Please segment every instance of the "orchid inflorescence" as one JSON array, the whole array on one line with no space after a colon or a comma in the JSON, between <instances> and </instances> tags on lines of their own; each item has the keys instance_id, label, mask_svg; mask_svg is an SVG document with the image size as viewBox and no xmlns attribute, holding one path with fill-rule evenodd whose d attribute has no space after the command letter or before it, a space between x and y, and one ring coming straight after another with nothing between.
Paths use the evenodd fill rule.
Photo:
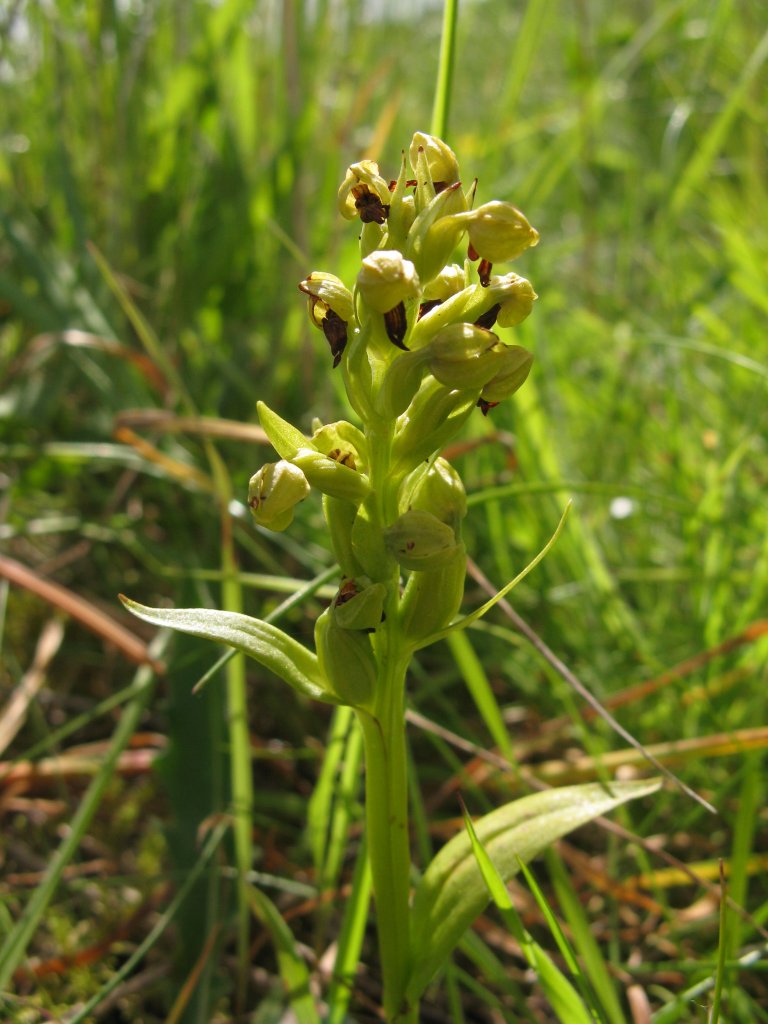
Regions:
<instances>
[{"instance_id":1,"label":"orchid inflorescence","mask_svg":"<svg viewBox=\"0 0 768 1024\"><path fill-rule=\"evenodd\" d=\"M340 367L350 404L362 422L362 430L346 420L317 427L309 439L259 402L260 421L282 460L261 468L250 481L249 504L258 525L281 531L290 524L294 508L313 486L324 494L324 510L334 553L345 579L340 594L318 621L315 639L330 685L338 699L362 707L371 701L377 672L375 629L392 612L406 646L420 645L447 625L458 610L463 591L465 560L460 528L467 505L460 477L438 451L457 433L477 405L484 414L523 385L533 358L522 346L503 343L491 328L516 326L530 314L536 295L529 281L513 273L493 275L494 264L513 260L538 241L538 233L512 204L493 200L473 209L477 181L464 191L455 155L444 141L417 131L395 181L388 182L371 159L350 165L337 197L341 216L361 221L361 266L352 290L335 274L314 271L298 286L307 296L310 320L327 338L334 368ZM468 256L463 267L451 260L465 235ZM399 583L401 569L410 575L401 594Z\"/></svg>"}]
</instances>

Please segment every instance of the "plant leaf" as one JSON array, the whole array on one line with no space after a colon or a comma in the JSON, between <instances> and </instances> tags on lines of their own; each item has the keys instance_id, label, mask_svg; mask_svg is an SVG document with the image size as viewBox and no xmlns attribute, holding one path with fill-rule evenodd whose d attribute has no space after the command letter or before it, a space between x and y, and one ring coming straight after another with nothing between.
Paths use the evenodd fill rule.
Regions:
<instances>
[{"instance_id":1,"label":"plant leaf","mask_svg":"<svg viewBox=\"0 0 768 1024\"><path fill-rule=\"evenodd\" d=\"M309 971L306 964L299 954L294 936L275 904L263 893L250 886L248 893L253 913L264 925L270 933L276 952L279 970L286 989L286 993L297 1024L320 1024L320 1018L311 995Z\"/></svg>"},{"instance_id":2,"label":"plant leaf","mask_svg":"<svg viewBox=\"0 0 768 1024\"><path fill-rule=\"evenodd\" d=\"M181 609L150 608L121 595L120 599L125 607L139 618L158 626L171 628L187 634L225 643L251 657L276 674L301 694L328 703L338 703L337 699L328 689L315 654L272 624L239 613L203 608Z\"/></svg>"},{"instance_id":3,"label":"plant leaf","mask_svg":"<svg viewBox=\"0 0 768 1024\"><path fill-rule=\"evenodd\" d=\"M488 902L488 890L474 856L468 833L462 832L448 842L433 859L416 888L411 914L410 965L406 991L407 1003L414 1005L464 933ZM579 785L533 794L512 802L481 818L475 825L476 835L505 882L519 870L519 860L528 861L561 836L630 799L649 794L659 788L659 779L644 782L614 783L608 788L598 784Z\"/></svg>"}]
</instances>

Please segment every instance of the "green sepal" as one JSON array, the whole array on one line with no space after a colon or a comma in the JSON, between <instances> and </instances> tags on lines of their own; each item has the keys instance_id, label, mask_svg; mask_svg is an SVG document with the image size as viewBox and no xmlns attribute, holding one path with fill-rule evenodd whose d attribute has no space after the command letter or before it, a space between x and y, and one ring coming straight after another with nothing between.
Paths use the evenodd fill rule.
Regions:
<instances>
[{"instance_id":1,"label":"green sepal","mask_svg":"<svg viewBox=\"0 0 768 1024\"><path fill-rule=\"evenodd\" d=\"M466 211L466 200L458 181L436 195L418 214L409 232L405 255L413 262L423 287L436 276L450 260L458 242L466 229L463 224L454 220L454 215L460 215Z\"/></svg>"},{"instance_id":2,"label":"green sepal","mask_svg":"<svg viewBox=\"0 0 768 1024\"><path fill-rule=\"evenodd\" d=\"M405 587L400 604L400 620L404 637L415 646L424 647L430 643L430 638L446 627L458 612L462 602L466 572L466 552L463 543L458 545L448 561L434 570L426 572L412 572Z\"/></svg>"},{"instance_id":3,"label":"green sepal","mask_svg":"<svg viewBox=\"0 0 768 1024\"><path fill-rule=\"evenodd\" d=\"M499 402L509 397L517 391L525 382L530 372L533 360L533 355L521 346L500 346L500 367L498 373L485 384L481 392L481 398L490 402Z\"/></svg>"},{"instance_id":4,"label":"green sepal","mask_svg":"<svg viewBox=\"0 0 768 1024\"><path fill-rule=\"evenodd\" d=\"M239 613L203 608L170 609L146 607L120 594L120 600L127 609L141 619L157 626L171 628L186 634L224 643L244 653L272 671L304 696L329 703L338 703L338 699L328 689L315 654L274 625Z\"/></svg>"},{"instance_id":5,"label":"green sepal","mask_svg":"<svg viewBox=\"0 0 768 1024\"><path fill-rule=\"evenodd\" d=\"M372 372L368 352L368 336L356 327L348 336L344 359L341 366L347 396L354 410L364 422L369 421L375 414L372 402ZM364 225L369 227L378 225Z\"/></svg>"},{"instance_id":6,"label":"green sepal","mask_svg":"<svg viewBox=\"0 0 768 1024\"><path fill-rule=\"evenodd\" d=\"M364 571L353 550L352 539L352 529L357 517L358 506L352 502L326 495L322 498L324 514L333 551L343 575L350 577L362 575Z\"/></svg>"},{"instance_id":7,"label":"green sepal","mask_svg":"<svg viewBox=\"0 0 768 1024\"><path fill-rule=\"evenodd\" d=\"M360 252L361 258L365 258L373 252L381 248L387 237L387 232L385 228L374 222L362 223L360 238Z\"/></svg>"},{"instance_id":8,"label":"green sepal","mask_svg":"<svg viewBox=\"0 0 768 1024\"><path fill-rule=\"evenodd\" d=\"M409 347L413 350L418 350L429 342L439 331L448 326L463 323L474 324L494 306L499 306L497 323L499 327L509 327L520 323L529 315L537 296L529 281L512 272L502 276L492 276L489 286L475 284L456 290L423 316L413 327L409 340ZM425 297L429 297L429 287L425 292Z\"/></svg>"},{"instance_id":9,"label":"green sepal","mask_svg":"<svg viewBox=\"0 0 768 1024\"><path fill-rule=\"evenodd\" d=\"M422 509L409 509L384 531L384 542L387 550L404 569L419 571L428 571L436 569L448 562L457 549L458 545L454 529L440 520L430 512Z\"/></svg>"},{"instance_id":10,"label":"green sepal","mask_svg":"<svg viewBox=\"0 0 768 1024\"><path fill-rule=\"evenodd\" d=\"M381 624L387 592L386 586L382 583L369 583L365 585L358 581L346 581L348 585L361 587L350 597L341 590L333 603L335 621L342 629L373 631Z\"/></svg>"},{"instance_id":11,"label":"green sepal","mask_svg":"<svg viewBox=\"0 0 768 1024\"><path fill-rule=\"evenodd\" d=\"M301 469L311 486L334 497L353 502L360 502L371 492L367 476L319 452L313 448L305 446L296 453L291 460L293 464Z\"/></svg>"},{"instance_id":12,"label":"green sepal","mask_svg":"<svg viewBox=\"0 0 768 1024\"><path fill-rule=\"evenodd\" d=\"M334 694L339 703L355 707L366 707L372 698L377 677L377 666L368 633L343 628L336 622L335 609L331 605L317 618L315 626L315 641L319 665L328 686Z\"/></svg>"},{"instance_id":13,"label":"green sepal","mask_svg":"<svg viewBox=\"0 0 768 1024\"><path fill-rule=\"evenodd\" d=\"M353 527L351 536L352 550L356 559L362 568L364 574L374 580L386 580L394 567L394 561L386 549L381 529L371 516L364 503L359 509Z\"/></svg>"},{"instance_id":14,"label":"green sepal","mask_svg":"<svg viewBox=\"0 0 768 1024\"><path fill-rule=\"evenodd\" d=\"M257 524L277 532L285 530L293 520L295 506L306 497L310 490L310 484L300 469L284 459L277 463L269 463L262 467L250 478L248 493L248 505Z\"/></svg>"},{"instance_id":15,"label":"green sepal","mask_svg":"<svg viewBox=\"0 0 768 1024\"><path fill-rule=\"evenodd\" d=\"M407 410L398 418L392 450L393 458L392 474L395 479L415 468L420 463L445 446L461 428L476 404L480 389L461 391L445 387L429 376L425 380Z\"/></svg>"},{"instance_id":16,"label":"green sepal","mask_svg":"<svg viewBox=\"0 0 768 1024\"><path fill-rule=\"evenodd\" d=\"M413 197L406 193L407 173L405 155L403 152L401 162L400 171L391 198L389 216L387 220L387 247L403 249L410 228L416 216L416 210Z\"/></svg>"},{"instance_id":17,"label":"green sepal","mask_svg":"<svg viewBox=\"0 0 768 1024\"><path fill-rule=\"evenodd\" d=\"M274 448L283 459L291 460L301 448L313 448L312 444L303 433L267 406L266 402L260 401L257 404L257 411L261 425Z\"/></svg>"},{"instance_id":18,"label":"green sepal","mask_svg":"<svg viewBox=\"0 0 768 1024\"><path fill-rule=\"evenodd\" d=\"M417 178L427 177L431 183L439 183L444 186L452 184L459 180L460 176L458 162L452 149L440 138L417 130L413 135L409 150L409 160Z\"/></svg>"},{"instance_id":19,"label":"green sepal","mask_svg":"<svg viewBox=\"0 0 768 1024\"><path fill-rule=\"evenodd\" d=\"M391 420L404 412L418 391L422 381L430 354L427 350L419 352L407 352L399 353L384 372L382 383L376 398L376 409L382 419Z\"/></svg>"},{"instance_id":20,"label":"green sepal","mask_svg":"<svg viewBox=\"0 0 768 1024\"><path fill-rule=\"evenodd\" d=\"M410 963L404 998L409 1005L416 1005L433 976L442 966L465 932L489 902L489 894L466 832L461 832L448 842L433 859L416 888L411 911ZM475 824L476 835L506 883L519 869L519 861L527 862L560 837L627 801L657 791L660 780L614 783L607 787L597 783L554 789L523 797L487 814Z\"/></svg>"},{"instance_id":21,"label":"green sepal","mask_svg":"<svg viewBox=\"0 0 768 1024\"><path fill-rule=\"evenodd\" d=\"M467 497L461 477L454 467L443 457L439 456L432 461L420 463L402 482L398 496L398 508L403 512L410 508L427 510L443 522L452 526L457 533L460 522L467 514Z\"/></svg>"},{"instance_id":22,"label":"green sepal","mask_svg":"<svg viewBox=\"0 0 768 1024\"><path fill-rule=\"evenodd\" d=\"M462 323L451 325L441 330L422 352L428 355L430 372L444 386L461 390L468 390L485 387L501 369L503 346L496 335L491 331L473 324Z\"/></svg>"}]
</instances>

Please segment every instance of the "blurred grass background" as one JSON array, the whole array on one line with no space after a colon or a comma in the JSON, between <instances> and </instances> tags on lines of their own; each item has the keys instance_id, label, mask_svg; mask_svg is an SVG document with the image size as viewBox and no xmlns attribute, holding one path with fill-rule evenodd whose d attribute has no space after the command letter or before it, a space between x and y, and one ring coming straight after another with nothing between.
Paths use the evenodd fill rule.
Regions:
<instances>
[{"instance_id":1,"label":"blurred grass background","mask_svg":"<svg viewBox=\"0 0 768 1024\"><path fill-rule=\"evenodd\" d=\"M541 298L516 337L536 353L534 374L515 400L474 421L456 460L472 497L467 546L483 572L500 586L548 539L568 496L576 506L556 549L513 595L517 610L600 699L631 697L615 714L644 744L660 744L671 767L719 807L716 819L674 791L620 819L708 877L720 857L730 866L732 895L753 914L747 923L734 914L727 941L730 1021L768 1020L763 960L738 967L734 959L766 938L765 817L768 360L768 167L766 159L768 34L761 0L667 0L635 3L479 0L461 7L449 137L467 182L477 175L479 200L511 199L541 232L543 242L517 264ZM237 504L268 449L226 423L214 438L208 417L254 424L257 398L303 427L345 414L323 337L310 328L296 283L314 269L354 274L357 231L335 213L335 192L349 161L372 155L393 178L412 131L429 126L440 33L440 5L226 0L8 3L0 11L0 532L3 555L123 622L115 594L178 604L222 603L222 550L236 558L246 612L263 615L328 566L318 505L308 501L286 536L254 530L211 467L223 460ZM104 768L102 747L119 728L122 702L99 706L130 685L135 671L115 647L68 618L57 651L44 661L38 692L4 755L4 933L24 913L92 774L104 782L66 880L49 895L6 980L11 1019L37 1021L83 1003L108 981L171 898L166 883L196 862L195 829L228 806L223 690L215 680L195 702L187 694L218 652L178 639L162 652L169 670L123 743L147 762ZM414 670L413 708L481 748L497 745L556 783L595 774L600 756L622 743L597 721L585 726L569 689L501 617L469 634L494 696L497 718L466 696L474 668L444 645L426 652ZM636 980L659 1020L701 1020L699 1003L680 996L712 976L718 936L717 903L706 887L653 882L652 912L594 884L573 862L570 868L622 992ZM254 768L254 869L283 879L284 899L298 899L311 877L303 836L309 798L326 754L327 716L248 668L249 722ZM187 975L201 953L201 907L221 931L206 994L188 1020L231 1020L224 970L232 895L208 873L178 930ZM0 581L3 701L28 678L40 637L59 613L27 587ZM481 810L510 782L460 769L464 756L433 735L412 731L419 784L433 819L459 814L444 788L453 774ZM141 968L150 980L141 991L120 989L99 1020L169 1020L172 958L164 938ZM450 982L466 993L468 1020L547 1019L536 1005L520 1010L520 979L492 1005L460 973ZM637 851L589 834L590 851L614 878L659 868ZM308 638L320 601L312 598L282 616L295 635ZM270 962L257 942L252 982L266 1007L273 989ZM39 765L24 781L7 773L18 759ZM138 409L167 417L159 428L126 413ZM52 751L65 758L49 778L39 766ZM635 697L631 687L650 679L653 692ZM77 957L103 943L86 967ZM466 606L482 599L469 583Z\"/></svg>"}]
</instances>

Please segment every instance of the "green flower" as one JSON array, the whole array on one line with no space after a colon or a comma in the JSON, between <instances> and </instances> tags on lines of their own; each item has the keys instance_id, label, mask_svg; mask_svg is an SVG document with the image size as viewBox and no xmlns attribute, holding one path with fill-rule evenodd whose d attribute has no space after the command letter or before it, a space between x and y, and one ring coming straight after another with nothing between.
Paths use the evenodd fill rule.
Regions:
<instances>
[{"instance_id":1,"label":"green flower","mask_svg":"<svg viewBox=\"0 0 768 1024\"><path fill-rule=\"evenodd\" d=\"M358 291L367 308L384 316L384 327L388 338L397 348L406 349L404 341L409 325L409 318L405 303L415 299L420 295L420 281L414 265L410 260L405 259L398 249L386 250L376 250L364 259L357 280Z\"/></svg>"},{"instance_id":2,"label":"green flower","mask_svg":"<svg viewBox=\"0 0 768 1024\"><path fill-rule=\"evenodd\" d=\"M494 376L482 389L478 403L483 413L487 414L488 410L513 394L519 389L528 377L533 360L533 355L528 351L520 346L503 346L500 362L500 368Z\"/></svg>"},{"instance_id":3,"label":"green flower","mask_svg":"<svg viewBox=\"0 0 768 1024\"><path fill-rule=\"evenodd\" d=\"M347 325L354 317L354 307L352 294L337 276L323 272L314 272L299 284L299 289L308 296L308 309L311 322L323 332L329 344L334 359L333 363L334 369L339 363L347 342Z\"/></svg>"},{"instance_id":4,"label":"green flower","mask_svg":"<svg viewBox=\"0 0 768 1024\"><path fill-rule=\"evenodd\" d=\"M363 260L357 279L357 285L361 297L369 308L379 313L386 314L407 299L416 298L420 292L420 281L413 263L403 257L402 253L397 250L377 250Z\"/></svg>"},{"instance_id":5,"label":"green flower","mask_svg":"<svg viewBox=\"0 0 768 1024\"><path fill-rule=\"evenodd\" d=\"M512 261L522 254L527 248L537 245L540 236L519 210L508 202L491 201L468 213L459 216L455 218L467 226L471 251L470 258L480 258L491 263Z\"/></svg>"},{"instance_id":6,"label":"green flower","mask_svg":"<svg viewBox=\"0 0 768 1024\"><path fill-rule=\"evenodd\" d=\"M285 530L293 520L295 506L306 497L310 490L310 485L301 469L286 460L282 460L276 463L265 464L249 481L248 503L256 523L277 532Z\"/></svg>"},{"instance_id":7,"label":"green flower","mask_svg":"<svg viewBox=\"0 0 768 1024\"><path fill-rule=\"evenodd\" d=\"M444 328L437 333L428 347L430 353L429 368L433 376L442 384L450 388L465 390L484 386L497 374L499 366L499 352L503 348L495 334L484 328L465 323L457 323Z\"/></svg>"},{"instance_id":8,"label":"green flower","mask_svg":"<svg viewBox=\"0 0 768 1024\"><path fill-rule=\"evenodd\" d=\"M431 179L437 191L459 181L459 168L457 158L449 146L439 138L420 132L415 132L409 151L409 158L412 169L418 175L422 160L426 161Z\"/></svg>"},{"instance_id":9,"label":"green flower","mask_svg":"<svg viewBox=\"0 0 768 1024\"><path fill-rule=\"evenodd\" d=\"M492 278L487 290L499 305L496 323L501 327L508 327L515 326L525 320L532 311L533 304L538 296L528 280L513 273L502 276Z\"/></svg>"},{"instance_id":10,"label":"green flower","mask_svg":"<svg viewBox=\"0 0 768 1024\"><path fill-rule=\"evenodd\" d=\"M379 173L378 164L370 160L364 160L350 166L338 193L338 208L345 219L352 220L359 216L363 224L374 223L381 225L388 219L391 197L388 184Z\"/></svg>"}]
</instances>

